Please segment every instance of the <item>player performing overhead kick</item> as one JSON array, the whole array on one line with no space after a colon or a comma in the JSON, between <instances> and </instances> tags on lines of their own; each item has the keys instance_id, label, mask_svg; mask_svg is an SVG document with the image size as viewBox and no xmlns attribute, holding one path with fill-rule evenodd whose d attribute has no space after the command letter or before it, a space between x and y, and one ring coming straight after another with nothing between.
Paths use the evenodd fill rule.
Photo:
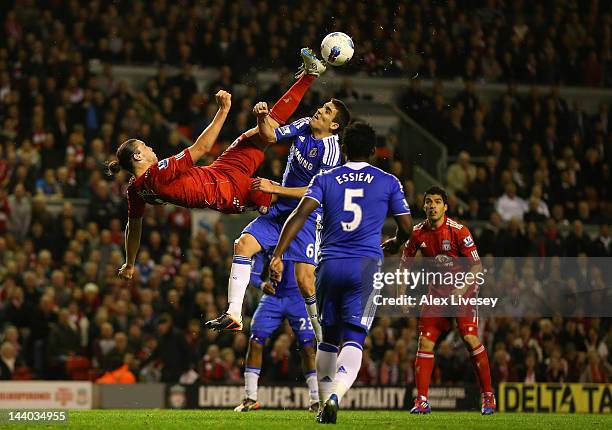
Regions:
<instances>
[{"instance_id":1,"label":"player performing overhead kick","mask_svg":"<svg viewBox=\"0 0 612 430\"><path fill-rule=\"evenodd\" d=\"M138 139L128 139L118 149L116 154L117 160L108 163L108 174L118 173L122 168L133 175L127 190L128 206L128 220L125 237L126 262L119 270L119 276L130 280L133 276L135 259L139 248L142 229L142 219L146 203L153 204L170 203L189 208L210 208L225 213L239 213L248 208L254 208L266 213L273 196L259 190L251 189L252 175L264 159L263 150L269 141L261 138L258 128L249 129L239 137L209 166L195 166L196 162L209 152L215 142L226 119L231 105L231 95L223 90L215 94L219 108L212 122L189 148L172 157L159 161L153 149ZM310 85L318 75L325 71L325 66L314 55L311 50L304 48L301 52L303 68L298 75L300 79L279 99L270 112L259 103L254 109L259 125L263 124L272 129L286 122L293 113Z\"/></svg>"},{"instance_id":2,"label":"player performing overhead kick","mask_svg":"<svg viewBox=\"0 0 612 430\"><path fill-rule=\"evenodd\" d=\"M260 137L269 143L291 139L292 143L283 178L282 185L276 185L265 179L254 180L254 187L259 191L265 191L278 195L279 199L267 214L260 216L246 227L234 246L234 257L228 287L228 310L219 317L206 323L207 327L212 329L238 331L242 329L242 319L241 314L244 295L248 284L252 256L262 250L269 253L277 243L280 231L287 218L298 204L313 176L320 172L336 167L341 163L341 152L338 140L338 134L350 121L350 113L344 103L336 99L332 99L319 108L311 118L303 118L288 125L274 129L269 122L259 114L258 123ZM320 215L320 209L312 213L307 222L285 254L284 258L295 263L295 276L301 293L304 298L311 323L319 341L321 340L320 326L318 321L315 295L314 274L317 252L316 229L317 219ZM265 112L267 108L264 102L255 107L258 112Z\"/></svg>"},{"instance_id":3,"label":"player performing overhead kick","mask_svg":"<svg viewBox=\"0 0 612 430\"><path fill-rule=\"evenodd\" d=\"M257 410L261 408L258 398L258 382L263 360L263 352L266 341L282 323L284 319L288 320L298 341L304 374L309 390L309 411L317 411L319 403L318 388L315 367L315 336L309 321L304 304L295 280L293 265L290 261L286 265L282 281L274 286L268 281L263 281L264 276L263 272L267 265L268 258L263 251L253 256L253 266L251 272L251 285L261 289L265 293L257 307L251 323L251 333L248 352L246 356L244 376L245 384L245 396L243 400L234 410L240 412L245 412Z\"/></svg>"},{"instance_id":4,"label":"player performing overhead kick","mask_svg":"<svg viewBox=\"0 0 612 430\"><path fill-rule=\"evenodd\" d=\"M424 207L427 219L414 227L413 233L404 250L402 258L402 267L407 268L411 265L413 257L420 251L423 257L430 257L448 264L446 260L462 257L468 260L469 270L474 273L482 272L482 266L475 244L468 228L447 217L447 194L442 188L432 187L425 192ZM440 334L451 329L451 318L445 315L440 315L440 309L433 305L429 306L423 305L420 314L418 348L415 366L417 394L411 414L429 414L431 410L427 397L430 380L434 364L434 346ZM482 401L482 415L493 415L495 408L495 398L492 390L489 363L486 350L478 338L478 317L477 308L465 307L456 318L458 329L469 349L473 366L480 385ZM447 297L451 295L463 295L467 297L476 293L474 284L458 290L453 287L429 285L430 294L437 297Z\"/></svg>"},{"instance_id":5,"label":"player performing overhead kick","mask_svg":"<svg viewBox=\"0 0 612 430\"><path fill-rule=\"evenodd\" d=\"M315 360L317 373L321 408L317 416L318 423L335 423L340 402L355 380L361 366L363 345L375 314L373 279L382 263L381 233L387 214L393 215L398 226L396 237L385 242L383 249L394 254L411 235L412 219L399 181L396 177L368 164L367 160L375 153L375 131L365 123L355 123L348 126L343 134L342 149L348 160L345 165L315 176L296 209L289 217L282 230L270 264L271 278L276 281L282 280L284 265L282 259L284 254L314 211L323 205L321 250L316 279L317 304L321 312L323 342L319 343Z\"/></svg>"}]
</instances>

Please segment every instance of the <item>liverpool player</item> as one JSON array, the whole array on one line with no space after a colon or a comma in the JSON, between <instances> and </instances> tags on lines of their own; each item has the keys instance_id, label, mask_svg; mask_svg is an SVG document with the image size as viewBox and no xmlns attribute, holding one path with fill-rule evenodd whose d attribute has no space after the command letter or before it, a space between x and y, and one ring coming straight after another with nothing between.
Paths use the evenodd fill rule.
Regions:
<instances>
[{"instance_id":1,"label":"liverpool player","mask_svg":"<svg viewBox=\"0 0 612 430\"><path fill-rule=\"evenodd\" d=\"M476 247L468 228L447 217L447 193L439 187L432 187L425 192L424 207L427 219L414 227L412 235L405 247L402 258L402 267L410 267L413 258L419 250L423 257L429 257L444 265L453 259L466 258L469 263L469 270L475 274L483 271ZM417 397L410 413L421 414L431 413L431 409L427 399L428 388L434 364L434 346L440 334L449 330L451 326L451 319L446 314L440 315L440 308L423 305L419 320L419 334L417 355L415 365ZM482 399L482 415L494 414L495 400L492 390L489 363L486 350L478 338L478 322L477 309L469 309L463 308L456 318L458 329L469 349L472 363L479 381ZM474 294L475 285L464 287L462 295L454 286L448 287L430 285L430 294L439 296L460 295L466 296Z\"/></svg>"},{"instance_id":2,"label":"liverpool player","mask_svg":"<svg viewBox=\"0 0 612 430\"><path fill-rule=\"evenodd\" d=\"M211 208L224 213L239 213L248 208L256 208L265 213L273 200L271 195L258 190L251 189L252 175L264 159L263 151L268 141L260 138L258 129L264 125L274 128L286 122L296 109L305 93L316 77L325 71L325 67L308 48L301 51L303 66L298 80L279 100L269 112L264 102L256 105L254 112L257 116L258 126L242 134L209 166L195 166L196 162L211 150L227 117L231 104L231 95L223 90L215 94L219 108L213 120L191 146L175 156L159 161L153 150L139 139L128 139L116 151L117 160L108 163L108 173L113 174L125 169L133 175L127 190L128 204L128 220L125 237L126 261L119 271L121 277L131 279L134 272L134 264L139 247L142 228L142 218L146 204L159 204L170 203L189 208Z\"/></svg>"}]
</instances>

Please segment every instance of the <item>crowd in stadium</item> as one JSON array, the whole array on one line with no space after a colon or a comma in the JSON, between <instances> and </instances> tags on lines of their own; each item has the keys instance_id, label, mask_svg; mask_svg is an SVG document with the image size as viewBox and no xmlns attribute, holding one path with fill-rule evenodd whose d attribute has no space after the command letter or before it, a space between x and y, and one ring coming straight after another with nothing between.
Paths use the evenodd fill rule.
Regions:
<instances>
[{"instance_id":1,"label":"crowd in stadium","mask_svg":"<svg viewBox=\"0 0 612 430\"><path fill-rule=\"evenodd\" d=\"M215 2L209 7L183 7L163 1L110 4L70 2L58 9L37 8L25 0L6 14L0 46L0 378L94 378L125 363L140 380L176 381L190 368L204 382L239 382L248 339L246 334L219 334L201 329L201 323L226 308L226 287L234 237L226 237L221 222L192 236L189 210L179 208L149 207L144 220L143 249L138 256L138 276L130 285L115 276L123 260L123 230L126 214L125 190L128 178L124 172L111 180L103 176L103 164L126 137L138 136L154 148L160 160L185 148L179 132L166 124L184 126L196 137L216 111L208 96L221 87L230 90L236 82L250 82L252 70L294 66L297 49L332 28L343 27L361 43L348 71L439 78L466 77L466 89L454 100L444 100L439 83L427 94L415 78L397 103L445 143L456 160L448 169L450 215L465 221L490 220L475 237L481 256L611 256L610 210L611 116L605 103L597 115L589 116L573 101L560 98L557 85L541 95L535 88L527 99L518 98L511 83L503 97L490 107L474 94L472 79L599 86L610 83L610 17L604 2L515 2L516 21L504 23L496 0L474 10L458 1L439 8L426 1L415 3L362 2L347 16L348 2L323 2L341 18L332 22L306 2L298 4ZM494 381L570 381L611 382L612 331L608 319L577 319L556 317L544 319L490 319L484 328ZM390 385L412 383L417 334L416 319L378 318L367 343L359 383ZM263 376L268 382L290 382L301 376L290 329L286 325L266 349ZM275 101L290 82L283 80L263 94L252 85L245 96L233 102L232 113L211 158L254 122L250 110L257 100ZM433 382L454 383L459 374L472 379L468 357L458 338L451 336L440 343ZM181 65L181 72L171 76L164 66L137 92L115 77L109 63L164 63ZM199 93L189 62L220 68L220 79ZM379 151L379 166L396 169L397 136L389 135ZM56 216L47 205L73 197L89 200L85 218L81 219L68 199ZM415 194L411 179L403 176L404 188L415 218L421 218L422 197ZM284 164L281 155L270 155L261 175L279 180ZM297 115L309 113L323 95L309 92ZM88 60L97 57L105 63L98 75L89 73ZM258 299L252 290L245 314L251 316ZM594 239L586 234L584 224L600 225ZM73 24L65 26L54 19L60 15ZM519 276L494 282L520 283ZM565 286L572 279L553 279ZM468 203L467 209L458 204L457 197ZM554 275L544 272L542 282Z\"/></svg>"},{"instance_id":2,"label":"crowd in stadium","mask_svg":"<svg viewBox=\"0 0 612 430\"><path fill-rule=\"evenodd\" d=\"M418 75L428 79L464 77L492 82L514 80L536 83L557 83L602 86L611 83L612 42L610 4L602 1L552 0L541 2L504 2L500 0L478 1L456 0L440 3L426 1L410 2L406 0L353 2L324 0L295 2L285 1L275 2L219 1L209 2L156 0L151 2L51 2L39 8L30 1L18 1L19 7L9 10L4 25L9 50L16 50L20 62L28 61L27 51L34 50L40 66L58 67L74 53L82 59L94 58L117 63L165 63L178 65L187 62L213 67L228 65L241 77L266 68L293 67L293 58L284 53L295 52L336 29L348 32L357 42L357 56L345 70L349 72L361 71L373 75ZM55 21L60 16L65 25Z\"/></svg>"}]
</instances>

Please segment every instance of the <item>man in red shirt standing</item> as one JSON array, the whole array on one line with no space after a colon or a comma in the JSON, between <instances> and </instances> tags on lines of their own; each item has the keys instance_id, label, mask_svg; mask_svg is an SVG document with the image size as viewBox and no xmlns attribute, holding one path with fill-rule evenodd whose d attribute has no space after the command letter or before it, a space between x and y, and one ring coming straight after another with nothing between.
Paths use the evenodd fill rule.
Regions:
<instances>
[{"instance_id":1,"label":"man in red shirt standing","mask_svg":"<svg viewBox=\"0 0 612 430\"><path fill-rule=\"evenodd\" d=\"M442 266L446 271L450 267L460 266L460 258L468 261L469 271L475 274L482 273L482 265L474 241L468 228L447 217L447 193L439 187L432 187L425 192L424 209L427 219L414 227L412 235L405 247L402 258L402 267L407 268L411 265L413 257L420 251L422 256L434 259L436 266ZM426 414L432 412L427 399L428 389L434 364L434 347L437 339L442 332L448 331L451 327L452 318L445 313L440 313L440 307L423 304L419 319L419 332L418 348L415 366L417 394L411 413ZM489 364L486 350L478 338L478 316L476 307L464 306L456 317L458 330L469 348L472 362L479 382L482 398L482 415L494 414L495 406L495 398L492 391ZM429 295L437 297L450 297L451 295L464 297L477 296L477 284L467 285L459 290L455 285L449 286L429 285Z\"/></svg>"}]
</instances>

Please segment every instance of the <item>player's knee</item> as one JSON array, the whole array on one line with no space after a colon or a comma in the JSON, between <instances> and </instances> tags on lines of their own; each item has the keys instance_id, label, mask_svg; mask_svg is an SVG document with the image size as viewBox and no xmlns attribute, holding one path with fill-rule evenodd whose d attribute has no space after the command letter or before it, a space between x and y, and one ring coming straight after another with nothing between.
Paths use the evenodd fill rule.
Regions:
<instances>
[{"instance_id":1,"label":"player's knee","mask_svg":"<svg viewBox=\"0 0 612 430\"><path fill-rule=\"evenodd\" d=\"M266 336L259 335L252 333L250 339L250 348L254 350L262 350L266 340Z\"/></svg>"},{"instance_id":2,"label":"player's knee","mask_svg":"<svg viewBox=\"0 0 612 430\"><path fill-rule=\"evenodd\" d=\"M464 340L472 349L480 345L480 341L478 337L474 335L470 334L466 334L462 336Z\"/></svg>"},{"instance_id":3,"label":"player's knee","mask_svg":"<svg viewBox=\"0 0 612 430\"><path fill-rule=\"evenodd\" d=\"M429 352L433 351L435 345L435 341L433 341L430 339L422 335L419 336L418 344L418 348L420 351L424 351Z\"/></svg>"},{"instance_id":4,"label":"player's knee","mask_svg":"<svg viewBox=\"0 0 612 430\"><path fill-rule=\"evenodd\" d=\"M259 251L260 247L257 241L252 235L248 234L242 234L234 243L234 255L238 255L242 256L251 257Z\"/></svg>"},{"instance_id":5,"label":"player's knee","mask_svg":"<svg viewBox=\"0 0 612 430\"><path fill-rule=\"evenodd\" d=\"M301 347L301 352L302 356L306 359L314 359L315 355L315 346L314 339L313 339L308 342L304 342Z\"/></svg>"}]
</instances>

